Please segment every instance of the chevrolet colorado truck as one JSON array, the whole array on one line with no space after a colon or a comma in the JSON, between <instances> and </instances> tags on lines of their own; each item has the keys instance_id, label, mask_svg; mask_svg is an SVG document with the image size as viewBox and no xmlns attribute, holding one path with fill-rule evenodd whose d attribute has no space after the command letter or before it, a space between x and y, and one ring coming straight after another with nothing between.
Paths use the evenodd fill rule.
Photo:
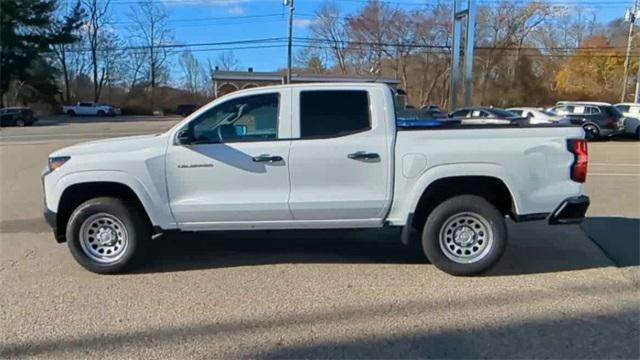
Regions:
<instances>
[{"instance_id":1,"label":"chevrolet colorado truck","mask_svg":"<svg viewBox=\"0 0 640 360\"><path fill-rule=\"evenodd\" d=\"M506 218L520 221L545 219L551 224L576 223L583 218L590 201L584 194L588 155L583 128L555 126L466 126L458 124L426 127L396 125L395 95L389 86L373 83L276 85L240 91L221 97L198 110L164 133L95 141L67 147L51 154L42 175L45 195L45 217L59 242L66 241L74 258L85 268L96 273L117 273L139 264L155 234L172 231L202 231L403 227L399 240L424 252L429 261L438 268L455 275L473 275L488 269L501 257L507 242Z\"/></svg>"}]
</instances>

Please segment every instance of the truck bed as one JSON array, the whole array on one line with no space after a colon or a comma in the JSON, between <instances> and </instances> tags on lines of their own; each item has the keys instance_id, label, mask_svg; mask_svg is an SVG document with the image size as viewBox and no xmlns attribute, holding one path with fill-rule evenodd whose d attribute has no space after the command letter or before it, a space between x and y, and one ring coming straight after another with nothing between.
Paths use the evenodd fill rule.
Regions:
<instances>
[{"instance_id":1,"label":"truck bed","mask_svg":"<svg viewBox=\"0 0 640 360\"><path fill-rule=\"evenodd\" d=\"M458 126L451 128L408 128L398 129L396 137L394 199L388 218L390 224L404 224L408 215L407 209L413 209L426 185L442 178L457 176L498 176L510 190L514 203L514 212L519 215L543 214L551 212L558 204L558 199L568 196L582 194L583 185L570 179L570 167L574 160L574 155L567 150L567 138L584 138L584 131L578 127L544 126L537 125L527 126L497 126Z\"/></svg>"}]
</instances>

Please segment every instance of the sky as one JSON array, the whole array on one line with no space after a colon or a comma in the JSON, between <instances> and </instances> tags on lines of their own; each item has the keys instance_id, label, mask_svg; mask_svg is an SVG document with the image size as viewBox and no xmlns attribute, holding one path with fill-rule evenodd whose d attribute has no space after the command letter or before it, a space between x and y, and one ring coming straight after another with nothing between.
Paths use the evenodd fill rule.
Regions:
<instances>
[{"instance_id":1,"label":"sky","mask_svg":"<svg viewBox=\"0 0 640 360\"><path fill-rule=\"evenodd\" d=\"M174 41L181 44L212 43L269 38L286 38L288 14L282 0L153 0L165 7L169 15L169 22L174 31ZM284 68L286 64L287 46L256 49L237 49L237 47L255 47L255 44L237 45L226 45L192 47L195 56L205 65L209 59L213 63L222 50L211 50L235 47L233 51L239 62L239 69L244 70L251 66L255 71L272 71ZM625 8L633 6L633 0L546 0L550 3L592 10L596 13L598 21L606 22L624 16ZM313 15L324 0L295 0L294 25L294 37L308 37L308 28L313 20ZM121 27L127 26L128 19L127 15L135 1L131 0L111 0L114 21ZM367 0L333 0L340 6L343 17L366 5ZM438 0L384 0L387 4L407 9L416 8L422 5L436 3ZM484 2L495 3L497 0L477 0L480 5ZM520 3L527 0L512 0ZM443 2L450 2L453 0L439 0Z\"/></svg>"}]
</instances>

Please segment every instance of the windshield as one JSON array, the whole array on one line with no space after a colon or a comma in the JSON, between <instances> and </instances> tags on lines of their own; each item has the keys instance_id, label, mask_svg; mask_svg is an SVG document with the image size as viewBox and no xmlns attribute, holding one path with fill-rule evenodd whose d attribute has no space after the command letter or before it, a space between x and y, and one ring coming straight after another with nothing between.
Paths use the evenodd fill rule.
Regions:
<instances>
[{"instance_id":1,"label":"windshield","mask_svg":"<svg viewBox=\"0 0 640 360\"><path fill-rule=\"evenodd\" d=\"M494 108L490 110L490 112L500 117L512 117L517 116L517 115L511 112L502 109L498 109Z\"/></svg>"}]
</instances>

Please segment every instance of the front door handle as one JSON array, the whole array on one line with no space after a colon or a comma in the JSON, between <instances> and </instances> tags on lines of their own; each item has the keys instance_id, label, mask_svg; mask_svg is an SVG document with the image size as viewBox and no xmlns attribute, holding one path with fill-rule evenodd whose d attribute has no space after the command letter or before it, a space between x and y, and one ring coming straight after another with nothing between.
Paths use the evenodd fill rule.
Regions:
<instances>
[{"instance_id":1,"label":"front door handle","mask_svg":"<svg viewBox=\"0 0 640 360\"><path fill-rule=\"evenodd\" d=\"M359 151L357 152L348 154L348 158L351 159L355 160L374 161L380 160L380 155L376 153L370 153L363 151Z\"/></svg>"},{"instance_id":2,"label":"front door handle","mask_svg":"<svg viewBox=\"0 0 640 360\"><path fill-rule=\"evenodd\" d=\"M274 156L266 154L256 156L252 158L253 162L266 162L270 163L279 162L283 161L283 158L280 156Z\"/></svg>"}]
</instances>

